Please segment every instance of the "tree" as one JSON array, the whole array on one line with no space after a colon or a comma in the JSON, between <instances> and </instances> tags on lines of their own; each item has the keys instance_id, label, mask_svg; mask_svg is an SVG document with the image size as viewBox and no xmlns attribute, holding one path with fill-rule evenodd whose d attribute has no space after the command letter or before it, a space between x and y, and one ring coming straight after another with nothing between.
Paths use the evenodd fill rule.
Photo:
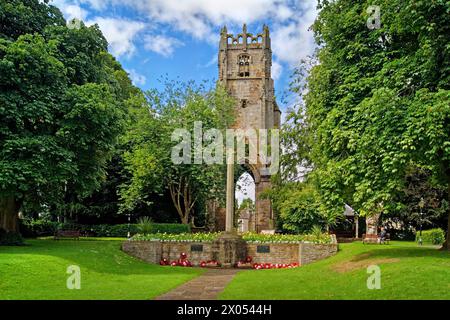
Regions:
<instances>
[{"instance_id":1,"label":"tree","mask_svg":"<svg viewBox=\"0 0 450 320\"><path fill-rule=\"evenodd\" d=\"M253 210L255 209L255 205L254 201L250 198L245 198L241 203L238 210L244 210L248 209Z\"/></svg>"},{"instance_id":2,"label":"tree","mask_svg":"<svg viewBox=\"0 0 450 320\"><path fill-rule=\"evenodd\" d=\"M320 13L312 27L319 47L316 55L317 63L311 68L307 81L303 113L298 115L308 136L305 149L314 168L313 175L327 211L341 211L345 202L363 214L370 214L382 207L385 214L397 211L403 207L397 200L405 185L405 171L412 165L420 165L431 170L436 184L449 187L450 150L449 101L450 59L449 55L450 29L449 4L444 1L421 2L413 1L384 1L378 3L381 7L381 27L377 29L367 28L367 21L370 17L367 10L372 3L368 1L351 1L340 0L319 2Z\"/></svg>"},{"instance_id":3,"label":"tree","mask_svg":"<svg viewBox=\"0 0 450 320\"><path fill-rule=\"evenodd\" d=\"M99 187L104 178L106 166L121 130L126 108L123 95L124 85L114 68L119 69L107 52L107 43L97 26L87 27L82 23L79 29L68 29L60 12L56 8L38 0L29 0L10 3L0 2L2 24L0 45L0 227L9 232L18 232L17 215L24 202L38 206L62 203L68 192L71 198L83 198ZM13 12L12 16L4 13Z\"/></svg>"},{"instance_id":4,"label":"tree","mask_svg":"<svg viewBox=\"0 0 450 320\"><path fill-rule=\"evenodd\" d=\"M125 155L126 167L132 176L130 184L125 184L121 190L121 195L123 202L123 210L131 211L140 203L149 201L149 196L153 193L161 193L168 189L173 203L183 224L187 224L196 206L215 196L225 187L223 157L220 164L207 164L201 159L200 163L195 163L195 144L199 143L203 148L211 142L203 141L196 141L194 132L195 122L201 122L203 131L214 128L224 131L232 121L234 106L234 102L219 84L216 89L208 91L202 86L198 86L191 82L187 83L166 82L164 90L159 92L155 90L147 91L147 98L148 104L135 109L133 114L137 121L126 136L128 149ZM183 150L182 154L187 157L187 163L173 163L172 152L175 146L180 145L180 141L172 139L174 131L185 128L187 135L188 141L182 140L181 144L190 150Z\"/></svg>"}]
</instances>

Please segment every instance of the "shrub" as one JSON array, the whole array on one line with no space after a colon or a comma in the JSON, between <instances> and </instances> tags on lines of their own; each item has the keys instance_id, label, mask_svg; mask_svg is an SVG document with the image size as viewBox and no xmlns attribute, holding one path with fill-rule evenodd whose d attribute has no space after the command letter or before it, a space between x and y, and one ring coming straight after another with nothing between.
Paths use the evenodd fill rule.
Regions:
<instances>
[{"instance_id":1,"label":"shrub","mask_svg":"<svg viewBox=\"0 0 450 320\"><path fill-rule=\"evenodd\" d=\"M139 224L125 224L109 225L105 224L93 225L83 225L71 222L63 223L41 219L37 220L25 219L20 221L20 231L24 237L53 236L57 230L77 230L81 231L83 235L102 237L127 237L129 230L131 235L137 234L139 232ZM164 223L151 223L146 227L149 228L148 233L165 233L169 234L190 233L191 231L189 225Z\"/></svg>"},{"instance_id":2,"label":"shrub","mask_svg":"<svg viewBox=\"0 0 450 320\"><path fill-rule=\"evenodd\" d=\"M18 233L12 232L8 232L2 229L0 229L0 245L8 245L12 246L23 245L23 240L22 236Z\"/></svg>"},{"instance_id":3,"label":"shrub","mask_svg":"<svg viewBox=\"0 0 450 320\"><path fill-rule=\"evenodd\" d=\"M141 241L160 240L167 241L186 241L203 242L201 241L209 242L215 240L219 236L220 232L214 232L210 233L179 233L173 234L163 233L141 234L137 234L133 236L132 240Z\"/></svg>"},{"instance_id":4,"label":"shrub","mask_svg":"<svg viewBox=\"0 0 450 320\"><path fill-rule=\"evenodd\" d=\"M299 186L293 186L282 190L283 195L276 203L276 207L280 213L279 215L282 227L285 231L295 233L309 233L314 225L319 225L323 223L323 218L320 213L319 209L320 205L317 194L313 186L304 184Z\"/></svg>"},{"instance_id":5,"label":"shrub","mask_svg":"<svg viewBox=\"0 0 450 320\"><path fill-rule=\"evenodd\" d=\"M129 224L117 224L119 225L114 225L110 226L110 236L113 237L127 237L128 233L128 231L130 231L130 235L134 235L134 234L138 233L138 229L137 225L133 224L127 225Z\"/></svg>"},{"instance_id":6,"label":"shrub","mask_svg":"<svg viewBox=\"0 0 450 320\"><path fill-rule=\"evenodd\" d=\"M152 225L152 229L151 233L166 233L171 234L190 233L191 231L190 226L186 224L165 223L155 223L153 224Z\"/></svg>"},{"instance_id":7,"label":"shrub","mask_svg":"<svg viewBox=\"0 0 450 320\"><path fill-rule=\"evenodd\" d=\"M321 233L306 235L280 234L259 234L250 232L243 234L243 239L248 242L265 243L285 243L304 242L321 243L323 244L331 242L331 238L328 234L320 232ZM219 232L214 232L210 233L181 233L177 234L157 233L142 235L144 234L136 234L131 240L142 241L160 240L165 241L182 241L203 242L201 241L210 242L218 238L220 234Z\"/></svg>"},{"instance_id":8,"label":"shrub","mask_svg":"<svg viewBox=\"0 0 450 320\"><path fill-rule=\"evenodd\" d=\"M445 234L443 230L439 228L434 229L426 230L422 231L422 238L423 242L430 243L436 245L442 245L445 241ZM416 234L416 241L420 240L419 239L420 234L418 231Z\"/></svg>"},{"instance_id":9,"label":"shrub","mask_svg":"<svg viewBox=\"0 0 450 320\"><path fill-rule=\"evenodd\" d=\"M35 220L29 219L22 219L19 226L21 234L25 237L47 236L52 235L59 229L59 224L60 223L44 219Z\"/></svg>"},{"instance_id":10,"label":"shrub","mask_svg":"<svg viewBox=\"0 0 450 320\"><path fill-rule=\"evenodd\" d=\"M89 236L106 237L127 237L129 230L131 235L135 234L139 231L135 224L121 224L113 225L101 224L99 225L83 225L81 229L83 233Z\"/></svg>"},{"instance_id":11,"label":"shrub","mask_svg":"<svg viewBox=\"0 0 450 320\"><path fill-rule=\"evenodd\" d=\"M152 233L153 229L153 226L152 221L150 217L140 217L137 223L137 227L139 231L139 233L143 234L145 234L143 235Z\"/></svg>"},{"instance_id":12,"label":"shrub","mask_svg":"<svg viewBox=\"0 0 450 320\"><path fill-rule=\"evenodd\" d=\"M322 243L320 244L331 243L331 237L327 233L323 233L319 227L319 229L315 228L316 234L260 234L249 232L243 234L243 239L248 242L271 243L282 243L303 242Z\"/></svg>"}]
</instances>

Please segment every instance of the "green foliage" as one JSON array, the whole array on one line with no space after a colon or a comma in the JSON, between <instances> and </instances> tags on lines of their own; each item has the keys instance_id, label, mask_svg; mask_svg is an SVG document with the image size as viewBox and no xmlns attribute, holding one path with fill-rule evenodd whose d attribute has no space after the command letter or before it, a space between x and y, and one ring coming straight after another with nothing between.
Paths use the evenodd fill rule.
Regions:
<instances>
[{"instance_id":1,"label":"green foliage","mask_svg":"<svg viewBox=\"0 0 450 320\"><path fill-rule=\"evenodd\" d=\"M329 234L322 232L319 226L319 230L315 229L311 234L265 234L261 234L248 232L243 234L243 239L248 242L269 243L289 243L304 242L319 243L323 244L332 242Z\"/></svg>"},{"instance_id":2,"label":"green foliage","mask_svg":"<svg viewBox=\"0 0 450 320\"><path fill-rule=\"evenodd\" d=\"M329 235L321 231L315 234L292 235L284 234L261 234L248 232L243 234L242 236L245 241L261 243L292 243L301 242L324 243L330 243L331 239ZM154 240L188 242L186 241L195 242L210 242L215 240L220 236L221 232L214 232L210 233L185 233L173 234L165 233L141 234L137 234L132 237L132 240L139 241L150 241Z\"/></svg>"},{"instance_id":3,"label":"green foliage","mask_svg":"<svg viewBox=\"0 0 450 320\"><path fill-rule=\"evenodd\" d=\"M127 225L129 224L124 224L110 225L102 224L100 225L83 225L77 226L81 231L88 235L94 235L97 237L120 237L122 238L127 237L129 231L131 235L138 233L137 225L133 224ZM61 227L64 228L64 226Z\"/></svg>"},{"instance_id":4,"label":"green foliage","mask_svg":"<svg viewBox=\"0 0 450 320\"><path fill-rule=\"evenodd\" d=\"M149 217L140 217L137 222L137 225L139 233L145 235L151 233L153 229L152 226L152 219Z\"/></svg>"},{"instance_id":5,"label":"green foliage","mask_svg":"<svg viewBox=\"0 0 450 320\"><path fill-rule=\"evenodd\" d=\"M295 74L292 89L303 97L304 104L287 116L292 133L287 139L288 146L295 144L299 147L289 154L291 159L304 160L312 170L309 175L317 185L323 210L338 214L346 202L362 215L379 212L388 213L402 211L403 205L399 200L405 188L405 173L411 165L424 167L432 172L433 184L447 190L450 182L450 121L450 53L448 44L450 40L450 27L449 4L445 1L382 1L375 4L381 6L381 29L369 29L366 24L369 15L366 11L373 1L321 1L319 15L312 27L317 42L320 46L312 61L305 61ZM294 135L304 133L296 139Z\"/></svg>"},{"instance_id":6,"label":"green foliage","mask_svg":"<svg viewBox=\"0 0 450 320\"><path fill-rule=\"evenodd\" d=\"M106 176L105 170L117 144L119 134L123 131L128 105L138 96L143 96L132 84L124 70L107 52L107 43L97 26L86 27L82 22L79 28L67 28L59 10L46 1L30 0L0 1L0 194L2 198L13 197L18 206L25 204L27 208L37 208L66 205L75 206L84 198L100 187ZM9 212L0 207L0 220L16 219L17 212Z\"/></svg>"},{"instance_id":7,"label":"green foliage","mask_svg":"<svg viewBox=\"0 0 450 320\"><path fill-rule=\"evenodd\" d=\"M45 219L20 219L20 231L23 236L26 237L47 236L54 235L56 231L60 229L60 223L52 221Z\"/></svg>"},{"instance_id":8,"label":"green foliage","mask_svg":"<svg viewBox=\"0 0 450 320\"><path fill-rule=\"evenodd\" d=\"M224 165L220 164L208 165L203 162L194 164L194 122L202 121L203 132L209 129L214 128L224 131L233 118L234 102L219 84L214 90L208 90L202 85L197 85L192 82L182 83L166 82L163 91L152 90L146 93L147 100L137 104L132 108L129 128L123 142L128 146L124 156L125 166L131 177L130 182L123 185L120 192L123 203L121 211L130 211L142 204L149 205L151 194L169 191L174 205L182 223L186 224L197 206L216 194L221 194L224 187ZM191 164L176 164L172 162L172 149L181 142L171 137L176 129L185 129L190 134L191 140L186 142L191 148L191 153L188 158L192 160ZM211 142L204 142L203 146L207 145Z\"/></svg>"},{"instance_id":9,"label":"green foliage","mask_svg":"<svg viewBox=\"0 0 450 320\"><path fill-rule=\"evenodd\" d=\"M20 35L27 34L42 33L46 27L52 25L65 26L65 21L61 12L56 7L48 5L48 1L28 0L2 0L0 3L0 38L4 38L12 40L17 39Z\"/></svg>"},{"instance_id":10,"label":"green foliage","mask_svg":"<svg viewBox=\"0 0 450 320\"><path fill-rule=\"evenodd\" d=\"M297 233L302 233L310 231L314 225L320 224L321 217L319 212L320 206L318 202L315 190L312 187L308 186L299 189L293 188L289 188L284 196L286 200L279 204L280 216L283 224L283 228L289 231Z\"/></svg>"},{"instance_id":11,"label":"green foliage","mask_svg":"<svg viewBox=\"0 0 450 320\"><path fill-rule=\"evenodd\" d=\"M308 233L312 230L314 226L322 226L328 230L331 227L336 225L338 221L343 218L343 207L341 212L324 209L323 201L314 184L310 182L297 183L295 182L281 183L273 180L273 188L264 195L271 198L274 210L279 213L278 218L278 222L281 228L287 232L294 233Z\"/></svg>"},{"instance_id":12,"label":"green foliage","mask_svg":"<svg viewBox=\"0 0 450 320\"><path fill-rule=\"evenodd\" d=\"M162 233L173 234L190 233L191 231L190 226L185 224L173 223L153 223L152 225L152 229L151 233Z\"/></svg>"},{"instance_id":13,"label":"green foliage","mask_svg":"<svg viewBox=\"0 0 450 320\"><path fill-rule=\"evenodd\" d=\"M25 219L20 221L20 232L26 237L50 236L54 235L57 230L78 230L82 232L82 234L99 237L127 237L128 231L133 235L142 232L140 224L122 224L110 225L106 224L92 225L86 225L75 223L63 223L41 219ZM152 223L151 221L145 226L148 233L165 233L169 234L186 233L190 233L190 226L181 224L159 223Z\"/></svg>"},{"instance_id":14,"label":"green foliage","mask_svg":"<svg viewBox=\"0 0 450 320\"><path fill-rule=\"evenodd\" d=\"M438 228L434 229L431 229L422 231L422 241L426 243L430 243L434 245L442 245L445 241L445 233L442 229ZM416 235L416 241L418 241L420 236L419 232L417 232Z\"/></svg>"},{"instance_id":15,"label":"green foliage","mask_svg":"<svg viewBox=\"0 0 450 320\"><path fill-rule=\"evenodd\" d=\"M323 231L321 227L317 225L314 225L311 229L311 235L316 236L314 237L320 238L321 235L323 235Z\"/></svg>"},{"instance_id":16,"label":"green foliage","mask_svg":"<svg viewBox=\"0 0 450 320\"><path fill-rule=\"evenodd\" d=\"M213 241L219 237L220 233L218 232L216 233L179 233L175 234L165 233L141 234L137 234L132 237L132 240L137 241L149 241L158 240L164 241L187 242L187 241L194 242L209 242Z\"/></svg>"},{"instance_id":17,"label":"green foliage","mask_svg":"<svg viewBox=\"0 0 450 320\"><path fill-rule=\"evenodd\" d=\"M254 210L255 208L255 204L252 199L248 198L244 198L242 202L239 207L239 210L243 210L247 209Z\"/></svg>"}]
</instances>

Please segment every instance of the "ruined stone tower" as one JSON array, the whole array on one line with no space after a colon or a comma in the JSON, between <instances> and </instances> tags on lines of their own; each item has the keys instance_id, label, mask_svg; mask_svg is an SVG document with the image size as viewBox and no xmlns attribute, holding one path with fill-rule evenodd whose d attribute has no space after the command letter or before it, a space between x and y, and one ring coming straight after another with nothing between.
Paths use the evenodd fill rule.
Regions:
<instances>
[{"instance_id":1,"label":"ruined stone tower","mask_svg":"<svg viewBox=\"0 0 450 320\"><path fill-rule=\"evenodd\" d=\"M227 89L230 95L236 99L236 119L233 129L268 129L279 128L281 113L276 103L274 95L274 82L271 77L272 55L269 31L268 27L264 25L262 33L254 34L248 33L245 23L242 32L236 35L228 34L226 27L222 28L220 41L218 62L219 70L219 80ZM259 164L247 164L246 168L255 180L255 222L254 231L258 232L274 228L274 219L270 201L265 199L259 199L259 195L270 186L270 176L265 174L263 169L266 165Z\"/></svg>"}]
</instances>

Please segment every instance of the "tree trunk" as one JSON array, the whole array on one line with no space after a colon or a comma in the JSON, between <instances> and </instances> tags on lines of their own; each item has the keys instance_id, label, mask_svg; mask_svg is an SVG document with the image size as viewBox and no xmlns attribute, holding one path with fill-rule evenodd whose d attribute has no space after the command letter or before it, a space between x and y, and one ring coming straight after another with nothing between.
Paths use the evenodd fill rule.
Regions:
<instances>
[{"instance_id":1,"label":"tree trunk","mask_svg":"<svg viewBox=\"0 0 450 320\"><path fill-rule=\"evenodd\" d=\"M187 185L183 182L183 178L181 177L178 183L169 182L169 189L172 200L175 207L179 215L182 224L189 224L189 215L192 208L193 202L191 205L191 201L188 197L189 190ZM183 198L183 205L181 199L181 198Z\"/></svg>"},{"instance_id":2,"label":"tree trunk","mask_svg":"<svg viewBox=\"0 0 450 320\"><path fill-rule=\"evenodd\" d=\"M18 215L20 209L20 205L18 201L13 197L6 197L4 198L0 198L0 229L4 229L8 232L19 232Z\"/></svg>"}]
</instances>

